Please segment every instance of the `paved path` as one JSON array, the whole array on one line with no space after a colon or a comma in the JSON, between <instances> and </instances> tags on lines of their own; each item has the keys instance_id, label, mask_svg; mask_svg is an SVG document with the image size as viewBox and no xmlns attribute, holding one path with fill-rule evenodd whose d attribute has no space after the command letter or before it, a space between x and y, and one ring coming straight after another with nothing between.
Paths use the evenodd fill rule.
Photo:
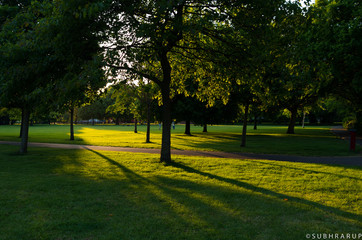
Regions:
<instances>
[{"instance_id":1,"label":"paved path","mask_svg":"<svg viewBox=\"0 0 362 240\"><path fill-rule=\"evenodd\" d=\"M330 157L313 157L301 156L285 155L263 154L243 153L239 153L200 151L172 150L171 149L172 154L176 155L197 156L220 158L250 159L270 160L281 161L296 162L309 163L328 164L339 165L358 166L362 166L362 156ZM32 142L28 144L31 147L42 147L64 149L83 149L96 150L113 151L132 152L143 153L160 154L160 149L137 148L119 147L100 146L84 145L67 144L47 143L36 143ZM17 142L0 141L0 144L18 145L21 143Z\"/></svg>"}]
</instances>

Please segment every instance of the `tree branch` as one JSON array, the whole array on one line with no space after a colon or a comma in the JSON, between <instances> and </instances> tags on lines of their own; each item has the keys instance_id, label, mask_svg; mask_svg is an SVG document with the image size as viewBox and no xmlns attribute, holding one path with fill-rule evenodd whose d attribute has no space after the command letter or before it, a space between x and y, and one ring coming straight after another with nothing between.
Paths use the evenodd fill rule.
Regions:
<instances>
[{"instance_id":1,"label":"tree branch","mask_svg":"<svg viewBox=\"0 0 362 240\"><path fill-rule=\"evenodd\" d=\"M149 75L151 74L145 73L143 72L127 66L121 66L109 65L107 66L118 70L126 70L139 75L140 76L148 79L154 82L159 85L163 84L162 83L162 81L158 78L155 76Z\"/></svg>"}]
</instances>

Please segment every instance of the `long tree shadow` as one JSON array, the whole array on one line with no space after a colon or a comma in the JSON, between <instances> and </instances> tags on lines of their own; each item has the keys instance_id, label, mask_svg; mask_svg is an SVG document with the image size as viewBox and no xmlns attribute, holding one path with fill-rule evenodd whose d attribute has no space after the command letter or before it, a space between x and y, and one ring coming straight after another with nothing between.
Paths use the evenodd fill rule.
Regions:
<instances>
[{"instance_id":1,"label":"long tree shadow","mask_svg":"<svg viewBox=\"0 0 362 240\"><path fill-rule=\"evenodd\" d=\"M292 201L316 208L328 213L332 212L340 216L348 218L354 220L361 221L361 217L360 215L347 212L341 210L337 208L327 206L300 198L278 193L264 188L243 182L237 180L224 177L200 171L191 167L182 164L178 162L171 162L170 166L178 168L189 173L197 174L206 177L227 183L249 190L253 192L259 193L273 197L279 199L287 199L290 201ZM129 178L133 178L138 179L142 181L156 185L159 187L161 186L159 185L146 178L145 178L119 163L108 157L94 150L88 149L90 151L96 154L106 160L110 163L120 168Z\"/></svg>"},{"instance_id":2,"label":"long tree shadow","mask_svg":"<svg viewBox=\"0 0 362 240\"><path fill-rule=\"evenodd\" d=\"M289 209L288 212L310 211L319 216L323 211L323 215L334 215L354 221L360 222L361 218L359 215L343 211L337 208L327 206L300 198L278 193L264 188L236 180L200 171L191 167L175 162L168 166L177 168L189 173L195 174L226 183L251 191L252 192L236 191L224 186L222 187L214 184L210 185L205 185L193 182L183 179L183 180L161 176L157 176L152 179L143 177L116 161L96 151L89 149L90 151L106 160L106 161L122 170L122 171L130 181L142 185L148 190L147 186L152 186L161 191L162 195L149 191L147 193L153 199L158 199L166 206L180 205L182 209L186 206L190 209L179 212L176 208L172 211L176 218L181 218L183 222L187 222L191 219L184 218L184 214L193 215L198 215L198 222L205 227L215 225L213 216L208 216L203 209L207 209L217 215L228 219L228 221L239 221L239 219L234 219L236 214L251 212L251 214L255 214L255 201L263 205L267 200L271 206L280 209ZM220 207L225 200L224 195L232 196L236 194L239 200L229 206ZM218 199L219 204L213 206L203 200L192 196L191 192L197 195L207 196L206 198ZM202 209L194 208L195 204L197 206L203 206ZM216 233L210 230L209 237ZM288 203L284 203L282 199L288 199ZM253 232L253 228L246 231ZM251 234L258 234L255 231ZM217 192L221 194L214 194Z\"/></svg>"},{"instance_id":3,"label":"long tree shadow","mask_svg":"<svg viewBox=\"0 0 362 240\"><path fill-rule=\"evenodd\" d=\"M187 172L196 174L213 179L215 179L227 183L243 188L250 190L254 192L273 197L280 199L286 199L312 207L323 211L327 213L334 213L340 216L354 220L361 221L361 216L359 215L343 211L337 208L326 206L321 204L296 197L294 197L279 193L263 188L243 182L209 173L203 172L198 170L182 164L178 162L172 162L171 166L181 169Z\"/></svg>"},{"instance_id":4,"label":"long tree shadow","mask_svg":"<svg viewBox=\"0 0 362 240\"><path fill-rule=\"evenodd\" d=\"M257 239L301 239L304 230L303 221L313 221L331 232L335 228L354 230L359 225L346 218L331 217L328 224L324 224L324 213L307 209L299 204L292 204L275 198L280 195L243 182L200 171L181 163L168 167L159 166L160 173L147 174L149 163L138 168L127 160L115 156L128 156L90 150L66 150L68 151L34 149L33 157L22 157L15 161L0 161L0 201L0 225L1 239L17 239L21 240L32 239L180 239L238 239L242 240ZM108 168L103 172L97 172L99 167ZM331 213L337 214L335 209L330 208ZM115 168L115 175L108 170ZM158 164L156 156L153 164ZM308 227L312 229L313 225L309 223ZM292 221L297 217L299 221ZM95 177L93 173L100 174Z\"/></svg>"},{"instance_id":5,"label":"long tree shadow","mask_svg":"<svg viewBox=\"0 0 362 240\"><path fill-rule=\"evenodd\" d=\"M279 167L282 168L290 169L292 170L303 171L307 173L315 173L319 174L321 173L323 174L336 176L342 178L346 178L355 180L362 181L362 178L344 175L321 171L319 169L318 171L310 169L307 169L299 167L293 167L280 164L276 164L275 162L267 161L262 161L253 159L254 162L257 162L261 164ZM356 167L354 166L350 167L346 166L337 166L337 167L345 169L361 169L360 167Z\"/></svg>"}]
</instances>

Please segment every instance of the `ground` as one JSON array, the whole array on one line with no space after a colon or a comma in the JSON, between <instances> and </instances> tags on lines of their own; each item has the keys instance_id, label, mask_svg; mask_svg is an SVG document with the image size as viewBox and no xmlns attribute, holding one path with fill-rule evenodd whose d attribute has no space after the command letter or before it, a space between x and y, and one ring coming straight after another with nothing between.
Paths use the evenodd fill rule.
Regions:
<instances>
[{"instance_id":1,"label":"ground","mask_svg":"<svg viewBox=\"0 0 362 240\"><path fill-rule=\"evenodd\" d=\"M173 155L173 165L164 165L159 163L158 149L140 149L141 152L129 152L134 149L121 147L128 152L112 151L110 147L96 147L88 145L57 145L62 149L56 148L40 147L32 143L26 156L17 154L18 146L0 144L0 240L27 239L101 239L239 239L304 239L311 234L359 233L362 228L361 208L362 204L362 190L361 167L333 162L293 162L294 155L283 155L285 160L266 158L280 155L238 152L201 151L208 156L194 156L195 150L173 150L184 155ZM324 131L314 135L307 129L308 136L319 136L327 141L334 149L344 149L349 144ZM347 156L334 157L298 156L304 159L339 159L347 158L362 160L361 155L347 151ZM274 142L285 143L284 137L275 137ZM312 146L308 141L297 141L304 146ZM288 138L293 141L299 136ZM314 143L317 147L321 140ZM194 153L188 156L184 153ZM256 159L261 156L266 159Z\"/></svg>"}]
</instances>

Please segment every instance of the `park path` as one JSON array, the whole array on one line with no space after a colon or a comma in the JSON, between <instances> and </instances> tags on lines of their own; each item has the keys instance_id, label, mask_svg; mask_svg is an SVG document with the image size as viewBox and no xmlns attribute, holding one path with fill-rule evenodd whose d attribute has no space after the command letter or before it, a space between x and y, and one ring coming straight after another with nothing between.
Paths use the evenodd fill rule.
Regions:
<instances>
[{"instance_id":1,"label":"park path","mask_svg":"<svg viewBox=\"0 0 362 240\"><path fill-rule=\"evenodd\" d=\"M358 166L362 166L362 156L353 156L333 157L335 156L327 157L322 157L300 156L288 155L266 154L245 153L237 152L222 152L200 151L178 150L171 150L172 155L196 156L218 158L248 159L270 160L279 161L297 162L306 163L329 164L335 165ZM46 143L42 143L30 142L29 145L31 147L42 147L62 149L82 149L100 151L115 151L137 153L141 153L160 154L160 149L138 148L120 147L102 146L84 145L68 144ZM17 145L21 144L19 142L1 141L0 140L0 144Z\"/></svg>"}]
</instances>

